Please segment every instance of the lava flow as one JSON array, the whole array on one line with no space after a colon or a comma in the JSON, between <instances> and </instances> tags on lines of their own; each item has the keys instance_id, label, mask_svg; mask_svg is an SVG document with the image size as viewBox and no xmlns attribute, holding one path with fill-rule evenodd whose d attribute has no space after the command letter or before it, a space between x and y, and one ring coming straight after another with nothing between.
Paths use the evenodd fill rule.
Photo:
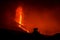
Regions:
<instances>
[{"instance_id":1,"label":"lava flow","mask_svg":"<svg viewBox=\"0 0 60 40\"><path fill-rule=\"evenodd\" d=\"M22 20L23 16L22 13L23 15L22 7L18 7L16 10L16 15L17 19L16 19L19 24L20 24L19 27L20 28L27 32L28 34L29 32L29 31L20 25L23 25Z\"/></svg>"}]
</instances>

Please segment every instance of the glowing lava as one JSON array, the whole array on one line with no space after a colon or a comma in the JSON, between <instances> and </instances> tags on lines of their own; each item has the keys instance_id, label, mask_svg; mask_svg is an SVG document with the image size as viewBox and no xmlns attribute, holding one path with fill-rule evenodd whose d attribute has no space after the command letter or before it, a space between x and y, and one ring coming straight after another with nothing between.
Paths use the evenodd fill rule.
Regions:
<instances>
[{"instance_id":1,"label":"glowing lava","mask_svg":"<svg viewBox=\"0 0 60 40\"><path fill-rule=\"evenodd\" d=\"M23 15L22 7L18 7L16 11L16 15L17 17L16 18L18 19L16 19L19 24L20 24L19 27L20 28L29 33L29 31L20 25L23 25L22 20L23 16L22 13Z\"/></svg>"}]
</instances>

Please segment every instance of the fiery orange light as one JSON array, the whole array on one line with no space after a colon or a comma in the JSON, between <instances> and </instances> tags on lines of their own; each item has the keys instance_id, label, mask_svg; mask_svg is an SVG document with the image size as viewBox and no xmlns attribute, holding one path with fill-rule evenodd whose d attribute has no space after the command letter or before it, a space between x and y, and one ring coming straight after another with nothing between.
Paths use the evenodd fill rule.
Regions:
<instances>
[{"instance_id":1,"label":"fiery orange light","mask_svg":"<svg viewBox=\"0 0 60 40\"><path fill-rule=\"evenodd\" d=\"M19 21L20 19L19 24L23 25L22 24L22 12L23 14L22 9L23 8L19 8L19 12L20 16Z\"/></svg>"},{"instance_id":2,"label":"fiery orange light","mask_svg":"<svg viewBox=\"0 0 60 40\"><path fill-rule=\"evenodd\" d=\"M16 21L20 24L21 24L20 26L19 24L19 28L20 28L29 33L29 31L23 27L21 26L22 24L23 25L22 20L23 16L22 13L23 15L22 7L18 7L16 11L16 13L18 17L17 16L18 21Z\"/></svg>"}]
</instances>

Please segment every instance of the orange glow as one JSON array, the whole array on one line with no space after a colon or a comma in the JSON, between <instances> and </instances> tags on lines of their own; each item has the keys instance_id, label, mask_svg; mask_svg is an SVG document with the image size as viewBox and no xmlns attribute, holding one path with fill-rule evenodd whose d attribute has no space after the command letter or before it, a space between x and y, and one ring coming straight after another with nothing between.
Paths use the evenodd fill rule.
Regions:
<instances>
[{"instance_id":1,"label":"orange glow","mask_svg":"<svg viewBox=\"0 0 60 40\"><path fill-rule=\"evenodd\" d=\"M47 10L49 9L44 9L44 11L43 12L39 11L34 8L30 9L32 10L26 8L26 9L23 10L22 7L18 7L16 10L16 18L15 18L17 23L22 24L20 25L18 25L19 27L20 28L27 32L28 33L32 33L34 28L38 28L38 32L45 35L52 35L59 32L60 30L58 29L59 27L58 28L58 23L53 13L55 13L55 11ZM21 26L22 25L23 25L23 27Z\"/></svg>"},{"instance_id":2,"label":"orange glow","mask_svg":"<svg viewBox=\"0 0 60 40\"><path fill-rule=\"evenodd\" d=\"M21 7L17 9L19 14L20 14L19 23L20 24L22 25L22 8Z\"/></svg>"},{"instance_id":3,"label":"orange glow","mask_svg":"<svg viewBox=\"0 0 60 40\"><path fill-rule=\"evenodd\" d=\"M18 7L16 11L16 22L19 22L17 23L22 24L18 26L20 27L18 28L20 28L29 33L29 31L23 27L22 26L20 26L23 25L22 21L23 17L22 13L23 15L22 7Z\"/></svg>"}]
</instances>

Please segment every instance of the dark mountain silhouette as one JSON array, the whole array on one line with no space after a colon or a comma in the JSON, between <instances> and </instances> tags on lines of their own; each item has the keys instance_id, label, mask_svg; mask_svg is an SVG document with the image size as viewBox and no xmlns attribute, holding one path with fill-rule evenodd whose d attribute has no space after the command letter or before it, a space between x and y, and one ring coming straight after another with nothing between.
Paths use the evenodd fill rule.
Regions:
<instances>
[{"instance_id":1,"label":"dark mountain silhouette","mask_svg":"<svg viewBox=\"0 0 60 40\"><path fill-rule=\"evenodd\" d=\"M0 29L4 29L11 30L23 32L27 32L26 31L19 27L18 25L21 25L21 27L23 27L25 30L24 26L18 23L14 21L8 26L6 25L0 25Z\"/></svg>"},{"instance_id":2,"label":"dark mountain silhouette","mask_svg":"<svg viewBox=\"0 0 60 40\"><path fill-rule=\"evenodd\" d=\"M9 39L13 40L11 39L16 40L14 39L19 40L19 39L22 40L60 40L60 34L58 33L53 36L49 36L47 37L41 34L40 34L37 32L36 31L32 33L27 33L18 31L5 29L0 29L0 39L3 38L2 40L4 39L4 38L9 40Z\"/></svg>"},{"instance_id":3,"label":"dark mountain silhouette","mask_svg":"<svg viewBox=\"0 0 60 40\"><path fill-rule=\"evenodd\" d=\"M60 33L58 33L52 36L49 36L43 35L39 33L37 28L32 29L34 30L33 33L28 33L22 29L17 26L20 25L24 28L24 26L14 21L10 24L12 25L6 26L8 25L0 25L1 29L0 27L0 38L4 38L2 40L5 38L6 39L10 40L9 39L13 40L11 39L16 40L14 39L19 40L19 39L22 40L60 40Z\"/></svg>"}]
</instances>

